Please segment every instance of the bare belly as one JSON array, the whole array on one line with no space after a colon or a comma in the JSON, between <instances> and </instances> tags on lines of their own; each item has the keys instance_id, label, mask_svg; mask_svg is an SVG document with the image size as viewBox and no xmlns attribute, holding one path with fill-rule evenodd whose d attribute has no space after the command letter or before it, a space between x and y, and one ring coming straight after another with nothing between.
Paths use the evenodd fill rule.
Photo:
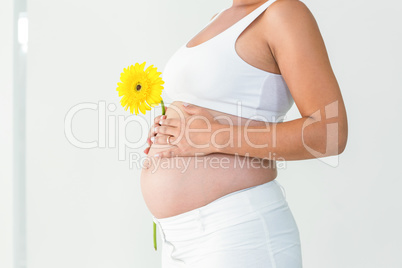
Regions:
<instances>
[{"instance_id":1,"label":"bare belly","mask_svg":"<svg viewBox=\"0 0 402 268\"><path fill-rule=\"evenodd\" d=\"M152 214L157 218L164 218L174 216L203 206L225 195L235 191L254 186L271 181L276 178L277 174L276 164L274 160L270 160L234 155L213 153L205 156L162 158L155 158L148 169L143 168L141 174L141 189L145 203ZM152 156L158 152L167 150L169 146L158 147L153 145L147 155ZM180 117L178 113L175 109L168 109L166 114L168 118ZM230 115L233 119L233 124L243 125L246 119L237 120L240 118ZM207 110L214 116L225 114L214 110ZM181 102L173 102L170 107L173 105L181 110ZM261 124L264 122L252 120L251 126Z\"/></svg>"}]
</instances>

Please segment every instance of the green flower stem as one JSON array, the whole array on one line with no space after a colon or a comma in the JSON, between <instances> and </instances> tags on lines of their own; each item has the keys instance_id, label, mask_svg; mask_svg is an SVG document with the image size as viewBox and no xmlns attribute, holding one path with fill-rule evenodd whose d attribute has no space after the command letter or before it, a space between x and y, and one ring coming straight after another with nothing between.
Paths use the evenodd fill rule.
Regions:
<instances>
[{"instance_id":1,"label":"green flower stem","mask_svg":"<svg viewBox=\"0 0 402 268\"><path fill-rule=\"evenodd\" d=\"M165 110L166 112L163 100L161 100L162 114L163 115L165 115Z\"/></svg>"},{"instance_id":2,"label":"green flower stem","mask_svg":"<svg viewBox=\"0 0 402 268\"><path fill-rule=\"evenodd\" d=\"M157 223L153 222L153 240L155 252L157 250L157 246L156 231L156 224ZM165 115L165 110L166 112L165 106L163 100L161 100L162 114L163 115Z\"/></svg>"},{"instance_id":3,"label":"green flower stem","mask_svg":"<svg viewBox=\"0 0 402 268\"><path fill-rule=\"evenodd\" d=\"M156 225L154 221L153 224L153 239L155 252L157 250L157 246L156 235Z\"/></svg>"}]
</instances>

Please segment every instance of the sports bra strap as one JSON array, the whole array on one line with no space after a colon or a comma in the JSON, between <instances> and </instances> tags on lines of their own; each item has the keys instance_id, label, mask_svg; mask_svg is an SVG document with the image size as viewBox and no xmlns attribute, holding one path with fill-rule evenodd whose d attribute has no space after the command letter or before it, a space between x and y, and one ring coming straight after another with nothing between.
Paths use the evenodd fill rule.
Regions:
<instances>
[{"instance_id":1,"label":"sports bra strap","mask_svg":"<svg viewBox=\"0 0 402 268\"><path fill-rule=\"evenodd\" d=\"M237 39L240 34L260 15L274 2L277 0L270 0L268 1L267 1L237 22L229 29L231 37Z\"/></svg>"},{"instance_id":2,"label":"sports bra strap","mask_svg":"<svg viewBox=\"0 0 402 268\"><path fill-rule=\"evenodd\" d=\"M260 6L247 15L219 34L212 38L211 39L225 38L222 36L227 36L232 40L232 44L234 39L235 41L243 31L261 14L274 2L277 0L269 0L264 3ZM225 8L221 10L210 20L202 27L202 31L218 17L220 16L222 12L230 8L229 6L229 8ZM187 43L194 38L197 34L196 34L191 38L189 39ZM209 40L205 41L209 43ZM200 30L198 33L201 32Z\"/></svg>"}]
</instances>

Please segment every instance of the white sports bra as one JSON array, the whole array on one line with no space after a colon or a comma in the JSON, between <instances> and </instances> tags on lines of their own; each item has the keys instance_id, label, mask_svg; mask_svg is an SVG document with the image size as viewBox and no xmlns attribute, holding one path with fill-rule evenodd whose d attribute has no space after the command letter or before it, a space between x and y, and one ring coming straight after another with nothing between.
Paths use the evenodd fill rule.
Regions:
<instances>
[{"instance_id":1,"label":"white sports bra","mask_svg":"<svg viewBox=\"0 0 402 268\"><path fill-rule=\"evenodd\" d=\"M174 101L181 101L237 116L267 122L282 122L286 114L294 102L286 83L280 74L271 73L253 66L244 61L237 53L235 49L235 42L242 32L275 0L269 0L257 8L224 31L203 43L194 47L187 47L188 42L193 39L196 35L178 49L168 61L162 73L166 94ZM204 26L203 30L223 12L226 7Z\"/></svg>"}]
</instances>

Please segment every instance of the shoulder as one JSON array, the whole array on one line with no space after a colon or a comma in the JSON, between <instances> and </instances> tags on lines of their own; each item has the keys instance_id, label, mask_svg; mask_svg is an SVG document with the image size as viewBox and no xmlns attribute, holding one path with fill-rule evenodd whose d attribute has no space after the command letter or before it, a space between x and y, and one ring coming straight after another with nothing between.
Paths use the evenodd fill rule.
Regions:
<instances>
[{"instance_id":1,"label":"shoulder","mask_svg":"<svg viewBox=\"0 0 402 268\"><path fill-rule=\"evenodd\" d=\"M301 39L306 38L319 37L320 34L318 25L310 9L302 1L296 0L277 0L266 9L263 15L264 34L267 41L270 45L275 46L283 45L283 42L287 42L292 41L296 42Z\"/></svg>"},{"instance_id":2,"label":"shoulder","mask_svg":"<svg viewBox=\"0 0 402 268\"><path fill-rule=\"evenodd\" d=\"M283 29L301 26L308 26L312 24L316 24L314 17L312 13L305 3L299 0L277 0L268 7L265 11L263 15L264 24L266 25L267 30L274 29Z\"/></svg>"},{"instance_id":3,"label":"shoulder","mask_svg":"<svg viewBox=\"0 0 402 268\"><path fill-rule=\"evenodd\" d=\"M281 16L298 15L303 15L311 14L310 10L309 9L305 3L299 0L277 0L269 6L266 10L265 13L270 14L269 16L278 16L283 15Z\"/></svg>"}]
</instances>

